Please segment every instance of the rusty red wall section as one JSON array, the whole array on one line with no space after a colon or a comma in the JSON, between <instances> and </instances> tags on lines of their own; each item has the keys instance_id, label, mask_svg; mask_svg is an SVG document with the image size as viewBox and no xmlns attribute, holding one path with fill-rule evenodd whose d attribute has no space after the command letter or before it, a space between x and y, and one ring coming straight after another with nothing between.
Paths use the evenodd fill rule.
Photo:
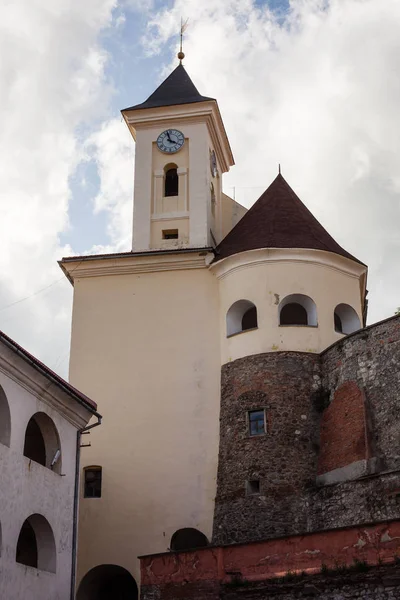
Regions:
<instances>
[{"instance_id":1,"label":"rusty red wall section","mask_svg":"<svg viewBox=\"0 0 400 600\"><path fill-rule=\"evenodd\" d=\"M176 583L202 581L215 581L226 582L230 581L233 573L240 573L243 578L249 581L256 581L283 575L289 571L305 571L310 573L320 571L322 563L332 568L340 564L352 565L355 559L367 561L371 565L393 560L399 552L400 542L400 520L374 525L335 530L268 540L261 542L227 546L213 547L178 553L167 553L141 557L141 586L161 586Z\"/></svg>"},{"instance_id":2,"label":"rusty red wall section","mask_svg":"<svg viewBox=\"0 0 400 600\"><path fill-rule=\"evenodd\" d=\"M348 381L339 387L335 393L333 401L325 410L321 421L320 434L320 452L318 462L318 475L323 474L338 468L349 465L354 462L368 458L368 451L365 404L362 392L356 383L352 381Z\"/></svg>"}]
</instances>

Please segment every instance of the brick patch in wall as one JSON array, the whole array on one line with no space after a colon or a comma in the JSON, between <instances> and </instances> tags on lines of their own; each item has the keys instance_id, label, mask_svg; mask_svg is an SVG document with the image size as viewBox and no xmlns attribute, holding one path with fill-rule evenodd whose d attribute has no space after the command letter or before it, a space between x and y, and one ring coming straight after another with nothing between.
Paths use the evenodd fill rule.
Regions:
<instances>
[{"instance_id":1,"label":"brick patch in wall","mask_svg":"<svg viewBox=\"0 0 400 600\"><path fill-rule=\"evenodd\" d=\"M320 428L320 451L318 463L318 475L326 473L368 458L368 450L365 405L363 394L355 381L347 381L336 390L333 400L323 413Z\"/></svg>"}]
</instances>

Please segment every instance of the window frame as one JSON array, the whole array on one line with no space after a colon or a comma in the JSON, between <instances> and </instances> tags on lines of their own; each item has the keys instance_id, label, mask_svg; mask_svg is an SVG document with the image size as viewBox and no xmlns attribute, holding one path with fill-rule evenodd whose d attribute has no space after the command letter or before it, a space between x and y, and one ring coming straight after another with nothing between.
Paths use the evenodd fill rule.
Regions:
<instances>
[{"instance_id":1,"label":"window frame","mask_svg":"<svg viewBox=\"0 0 400 600\"><path fill-rule=\"evenodd\" d=\"M102 498L102 484L103 480L102 473L102 467L97 465L91 465L83 468L83 498L98 499ZM88 472L100 473L100 477L94 477L92 482L100 481L99 487L100 491L99 495L91 495L87 494L87 489L92 489L87 487L88 481L87 483L86 477Z\"/></svg>"},{"instance_id":2,"label":"window frame","mask_svg":"<svg viewBox=\"0 0 400 600\"><path fill-rule=\"evenodd\" d=\"M254 438L258 438L259 437L267 434L267 428L266 411L265 406L264 408L260 408L247 410L247 429L248 437ZM251 425L252 421L250 417L251 413L260 413L262 412L263 414L263 430L262 432L252 433L251 430ZM257 419L258 422L261 419Z\"/></svg>"},{"instance_id":3,"label":"window frame","mask_svg":"<svg viewBox=\"0 0 400 600\"><path fill-rule=\"evenodd\" d=\"M249 479L251 480L246 480L245 485L245 491L246 497L257 496L261 495L261 483L260 479ZM253 489L257 486L257 490Z\"/></svg>"},{"instance_id":4,"label":"window frame","mask_svg":"<svg viewBox=\"0 0 400 600\"><path fill-rule=\"evenodd\" d=\"M165 240L178 240L179 238L179 230L175 228L176 229L168 229L162 230L162 239Z\"/></svg>"}]
</instances>

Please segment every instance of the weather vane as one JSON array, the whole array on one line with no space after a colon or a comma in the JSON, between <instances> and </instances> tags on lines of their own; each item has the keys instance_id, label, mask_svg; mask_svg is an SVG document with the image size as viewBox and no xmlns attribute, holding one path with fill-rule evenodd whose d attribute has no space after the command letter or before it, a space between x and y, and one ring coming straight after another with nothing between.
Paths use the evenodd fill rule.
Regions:
<instances>
[{"instance_id":1,"label":"weather vane","mask_svg":"<svg viewBox=\"0 0 400 600\"><path fill-rule=\"evenodd\" d=\"M177 55L178 59L182 65L182 61L185 56L182 49L183 41L183 35L187 28L188 24L188 18L184 23L182 18L181 17L180 37L180 50Z\"/></svg>"}]
</instances>

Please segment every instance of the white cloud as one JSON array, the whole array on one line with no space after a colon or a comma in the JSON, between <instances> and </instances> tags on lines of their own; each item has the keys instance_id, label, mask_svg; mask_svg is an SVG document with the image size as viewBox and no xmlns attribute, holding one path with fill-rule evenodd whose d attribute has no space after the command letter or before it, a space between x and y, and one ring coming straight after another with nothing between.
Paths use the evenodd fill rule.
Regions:
<instances>
[{"instance_id":1,"label":"white cloud","mask_svg":"<svg viewBox=\"0 0 400 600\"><path fill-rule=\"evenodd\" d=\"M97 41L99 33L111 24L115 0L59 0L55 3L44 0L15 0L1 3L0 9L0 138L0 328L48 363L66 373L69 341L71 290L65 279L21 303L5 308L10 304L58 280L62 276L55 260L71 250L60 246L59 235L68 226L69 179L83 155L76 129L82 124L86 126L105 114L110 91L104 77L106 54Z\"/></svg>"},{"instance_id":2,"label":"white cloud","mask_svg":"<svg viewBox=\"0 0 400 600\"><path fill-rule=\"evenodd\" d=\"M126 125L121 119L113 119L102 124L101 128L90 136L85 145L89 156L95 160L100 178L100 190L94 201L95 212L104 210L109 213L108 232L112 245L106 249L97 245L91 252L125 251L131 248L132 230L132 203L134 154L133 141Z\"/></svg>"},{"instance_id":3,"label":"white cloud","mask_svg":"<svg viewBox=\"0 0 400 600\"><path fill-rule=\"evenodd\" d=\"M285 178L341 245L370 265L370 321L391 315L400 302L400 286L397 275L399 259L400 178L397 167L400 150L399 128L400 10L399 0L292 0L286 20L249 0L177 0L170 6L152 14L144 44L146 51L156 53L178 43L178 29L181 15L190 19L185 41L185 66L202 93L218 98L237 164L224 180L228 194L235 185L237 199L250 205L275 176L280 161ZM80 161L95 160L101 187L93 202L93 211L106 211L110 244L92 247L90 253L130 249L133 170L132 142L124 122L109 120L108 103L112 88L105 74L108 57L99 41L99 34L108 28L129 27L130 9L148 14L153 1L123 0L70 0L14 0L0 5L0 172L0 328L65 375L68 356L71 300L71 289L56 265L56 260L75 251L60 244L59 237L68 227L68 213L71 194L69 180ZM45 290L22 303L3 308L41 288ZM77 133L81 130L90 131L86 144ZM162 71L165 76L176 64L176 60ZM91 132L100 118L105 122Z\"/></svg>"},{"instance_id":4,"label":"white cloud","mask_svg":"<svg viewBox=\"0 0 400 600\"><path fill-rule=\"evenodd\" d=\"M218 99L237 164L224 179L228 194L235 185L237 199L249 206L276 175L279 161L284 176L315 215L344 247L370 266L370 322L389 316L400 303L400 283L397 276L400 253L399 228L400 214L398 162L400 154L400 87L398 83L400 74L400 3L396 0L381 2L374 0L292 0L283 27L275 14L249 0L175 0L173 6L155 14L149 26L146 47L157 53L175 35L181 14L190 19L184 46L186 57L184 63L200 92Z\"/></svg>"}]
</instances>

